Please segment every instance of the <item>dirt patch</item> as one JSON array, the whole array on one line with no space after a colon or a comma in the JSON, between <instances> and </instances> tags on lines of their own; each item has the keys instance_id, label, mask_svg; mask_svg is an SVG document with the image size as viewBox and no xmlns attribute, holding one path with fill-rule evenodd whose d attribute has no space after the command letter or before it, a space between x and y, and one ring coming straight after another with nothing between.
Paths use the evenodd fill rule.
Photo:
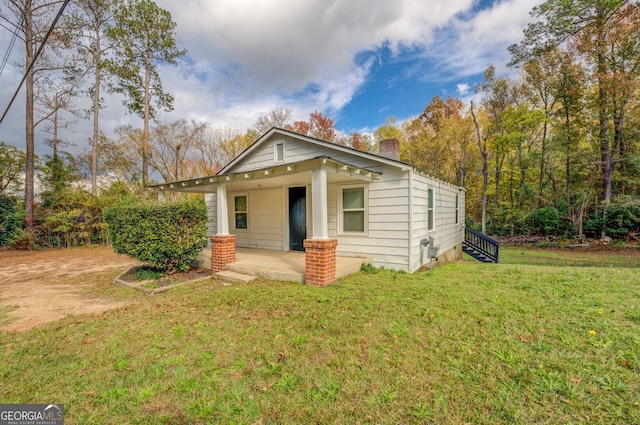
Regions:
<instances>
[{"instance_id":1,"label":"dirt patch","mask_svg":"<svg viewBox=\"0 0 640 425\"><path fill-rule=\"evenodd\" d=\"M5 310L10 323L0 328L6 331L24 331L40 325L59 320L70 314L96 314L134 302L118 301L91 296L91 289L102 274L125 270L138 263L127 257L114 254L111 248L88 248L30 251L0 251L0 306Z\"/></svg>"}]
</instances>

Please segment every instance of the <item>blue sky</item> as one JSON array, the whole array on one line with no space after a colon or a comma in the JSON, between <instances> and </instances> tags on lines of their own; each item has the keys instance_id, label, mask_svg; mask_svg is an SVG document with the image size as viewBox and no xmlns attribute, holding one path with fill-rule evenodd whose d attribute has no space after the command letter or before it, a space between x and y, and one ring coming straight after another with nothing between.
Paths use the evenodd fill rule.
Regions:
<instances>
[{"instance_id":1,"label":"blue sky","mask_svg":"<svg viewBox=\"0 0 640 425\"><path fill-rule=\"evenodd\" d=\"M473 97L473 87L482 80L484 70L491 65L495 65L498 75L516 71L505 68L509 59L507 47L521 39L523 29L529 21L529 12L541 0L394 0L216 0L155 0L159 6L168 10L177 24L178 45L190 52L177 66L161 67L164 89L175 95L174 112L160 116L164 120L191 119L209 121L213 127L225 127L244 131L255 123L259 117L276 108L291 109L294 120L308 119L309 113L317 110L334 119L337 129L345 133L373 131L392 116L400 122L420 114L433 97L450 95L468 101ZM101 127L109 135L117 125L128 124L141 127L140 118L127 114L118 95L107 95L108 107L102 111ZM7 121L0 126L0 139L20 147L24 145L23 100L15 104ZM8 66L1 77L0 107L4 108L21 75L19 69ZM86 148L91 125L87 120L77 120L74 131L63 136L75 143L78 150ZM9 42L8 32L0 27L0 50L4 53ZM20 51L14 48L12 59L19 59ZM44 137L40 131L39 146Z\"/></svg>"}]
</instances>

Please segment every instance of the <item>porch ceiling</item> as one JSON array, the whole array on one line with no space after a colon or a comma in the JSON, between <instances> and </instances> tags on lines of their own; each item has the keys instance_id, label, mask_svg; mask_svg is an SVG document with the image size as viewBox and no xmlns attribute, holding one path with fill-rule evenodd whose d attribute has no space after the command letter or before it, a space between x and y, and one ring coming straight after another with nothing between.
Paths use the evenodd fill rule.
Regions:
<instances>
[{"instance_id":1,"label":"porch ceiling","mask_svg":"<svg viewBox=\"0 0 640 425\"><path fill-rule=\"evenodd\" d=\"M328 172L327 177L327 183L336 183L358 181L371 181L380 179L381 173L357 167L325 157L321 157L310 160L240 173L213 176L160 184L150 186L161 191L171 191L193 193L215 193L217 184L225 183L237 190L245 190L259 188L298 185L305 185L311 183L311 171L318 169L324 169Z\"/></svg>"}]
</instances>

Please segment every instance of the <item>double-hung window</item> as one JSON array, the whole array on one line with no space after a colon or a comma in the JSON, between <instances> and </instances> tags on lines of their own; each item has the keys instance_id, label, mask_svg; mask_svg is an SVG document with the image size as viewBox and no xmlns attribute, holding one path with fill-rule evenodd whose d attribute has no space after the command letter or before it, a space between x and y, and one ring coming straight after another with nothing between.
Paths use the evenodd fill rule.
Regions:
<instances>
[{"instance_id":1,"label":"double-hung window","mask_svg":"<svg viewBox=\"0 0 640 425\"><path fill-rule=\"evenodd\" d=\"M248 199L247 195L235 195L234 198L234 213L235 229L248 229Z\"/></svg>"},{"instance_id":2,"label":"double-hung window","mask_svg":"<svg viewBox=\"0 0 640 425\"><path fill-rule=\"evenodd\" d=\"M342 233L365 233L367 225L366 214L366 191L364 186L359 186L357 187L345 187L341 189L341 209Z\"/></svg>"}]
</instances>

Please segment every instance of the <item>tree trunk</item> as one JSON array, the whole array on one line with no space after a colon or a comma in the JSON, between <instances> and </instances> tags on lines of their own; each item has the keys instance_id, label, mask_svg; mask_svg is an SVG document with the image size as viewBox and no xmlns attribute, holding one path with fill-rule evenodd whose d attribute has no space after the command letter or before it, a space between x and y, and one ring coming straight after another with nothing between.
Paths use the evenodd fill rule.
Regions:
<instances>
[{"instance_id":1,"label":"tree trunk","mask_svg":"<svg viewBox=\"0 0 640 425\"><path fill-rule=\"evenodd\" d=\"M100 81L101 77L100 60L100 38L98 34L96 37L96 49L97 55L96 59L95 84L93 106L93 135L92 158L91 173L92 171L92 194L97 196L97 165L98 149L99 127L100 92Z\"/></svg>"},{"instance_id":2,"label":"tree trunk","mask_svg":"<svg viewBox=\"0 0 640 425\"><path fill-rule=\"evenodd\" d=\"M479 151L482 157L482 228L481 230L483 234L486 233L486 220L487 198L488 176L488 156L486 148L486 143L483 148L483 139L480 132L479 126L473 107L473 102L472 100L470 110L472 115L474 124L476 129L477 140Z\"/></svg>"},{"instance_id":3,"label":"tree trunk","mask_svg":"<svg viewBox=\"0 0 640 425\"><path fill-rule=\"evenodd\" d=\"M605 83L602 77L599 77L598 102L599 100L599 139L601 155L601 164L603 195L603 212L602 210L603 225L601 233L601 238L605 239L606 233L604 223L605 222L612 194L613 163L612 158L611 145L609 139L606 100L606 92ZM604 61L603 55L598 55L599 68L604 68L604 64L599 64Z\"/></svg>"},{"instance_id":4,"label":"tree trunk","mask_svg":"<svg viewBox=\"0 0 640 425\"><path fill-rule=\"evenodd\" d=\"M540 209L543 205L543 190L544 178L546 163L546 146L548 130L548 123L549 115L548 106L545 101L545 121L543 125L543 132L541 144L541 155L539 172L538 205Z\"/></svg>"},{"instance_id":5,"label":"tree trunk","mask_svg":"<svg viewBox=\"0 0 640 425\"><path fill-rule=\"evenodd\" d=\"M150 60L148 57L146 60L144 88L144 123L142 139L142 179L143 189L146 189L148 185L149 151L149 130L150 108Z\"/></svg>"},{"instance_id":6,"label":"tree trunk","mask_svg":"<svg viewBox=\"0 0 640 425\"><path fill-rule=\"evenodd\" d=\"M25 194L25 207L26 213L25 230L29 231L33 228L34 222L34 200L35 196L34 179L35 165L34 142L34 80L33 69L28 69L25 80L26 90L25 116L26 152ZM25 3L24 23L25 41L25 68L28 68L34 57L34 40L35 36L33 26L31 6L31 0Z\"/></svg>"}]
</instances>

